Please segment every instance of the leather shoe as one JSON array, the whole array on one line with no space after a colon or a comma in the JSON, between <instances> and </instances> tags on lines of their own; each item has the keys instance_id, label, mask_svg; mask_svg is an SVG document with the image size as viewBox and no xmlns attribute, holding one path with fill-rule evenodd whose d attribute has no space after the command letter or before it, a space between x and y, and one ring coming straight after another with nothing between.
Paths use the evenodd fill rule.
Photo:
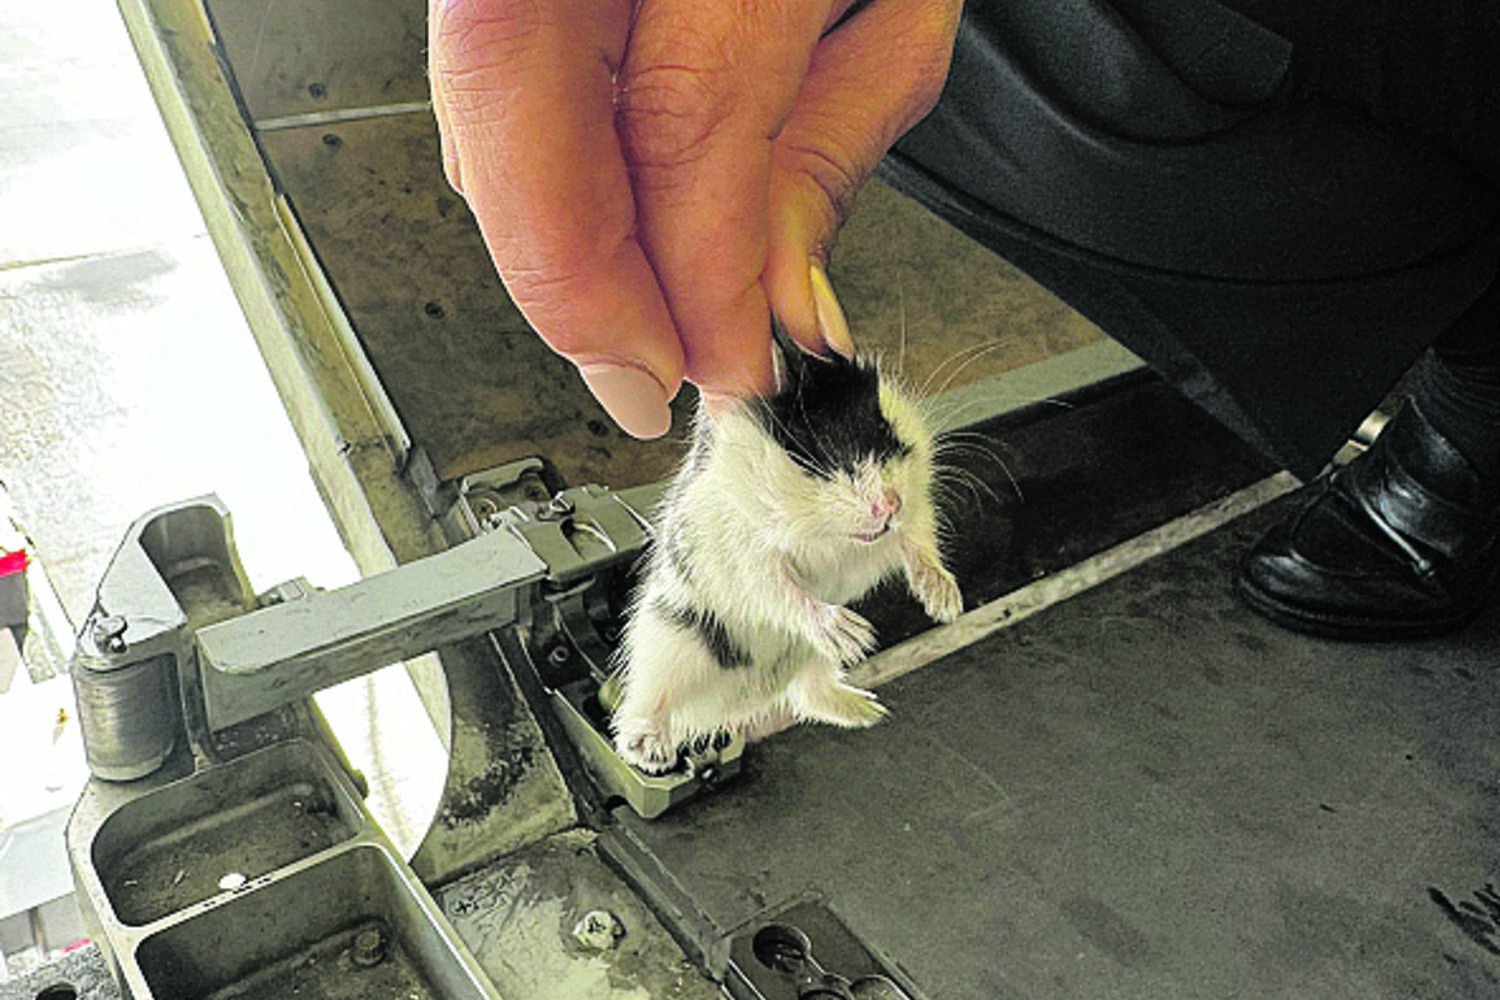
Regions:
<instances>
[{"instance_id":1,"label":"leather shoe","mask_svg":"<svg viewBox=\"0 0 1500 1000\"><path fill-rule=\"evenodd\" d=\"M1500 487L1483 481L1467 460L1428 422L1415 402L1409 400L1367 452L1315 482L1296 514L1271 529L1245 555L1236 578L1236 592L1249 607L1282 626L1326 637L1350 640L1404 639L1445 633L1464 625L1486 606L1500 572Z\"/></svg>"}]
</instances>

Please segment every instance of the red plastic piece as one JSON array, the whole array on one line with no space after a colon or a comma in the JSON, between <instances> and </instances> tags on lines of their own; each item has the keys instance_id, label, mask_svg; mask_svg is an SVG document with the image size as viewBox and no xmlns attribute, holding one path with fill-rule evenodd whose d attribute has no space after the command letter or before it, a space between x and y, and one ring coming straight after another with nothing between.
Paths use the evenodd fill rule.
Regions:
<instances>
[{"instance_id":1,"label":"red plastic piece","mask_svg":"<svg viewBox=\"0 0 1500 1000\"><path fill-rule=\"evenodd\" d=\"M0 556L0 577L9 576L24 573L29 563L28 555L26 549L21 549Z\"/></svg>"}]
</instances>

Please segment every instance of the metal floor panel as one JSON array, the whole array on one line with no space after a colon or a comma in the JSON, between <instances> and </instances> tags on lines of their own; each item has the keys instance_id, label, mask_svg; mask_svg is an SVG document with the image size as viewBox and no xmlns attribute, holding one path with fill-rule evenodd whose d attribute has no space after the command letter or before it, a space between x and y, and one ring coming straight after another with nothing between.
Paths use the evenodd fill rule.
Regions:
<instances>
[{"instance_id":1,"label":"metal floor panel","mask_svg":"<svg viewBox=\"0 0 1500 1000\"><path fill-rule=\"evenodd\" d=\"M871 731L803 727L752 749L740 784L650 823L619 813L611 848L706 953L721 947L712 940L788 899L815 892L869 944L893 957L931 998L1141 998L1492 998L1500 985L1500 915L1493 889L1500 847L1500 745L1493 719L1500 696L1500 615L1491 614L1458 637L1404 645L1345 646L1284 633L1236 605L1227 583L1236 554L1286 508L1284 500L882 688L892 719Z\"/></svg>"}]
</instances>

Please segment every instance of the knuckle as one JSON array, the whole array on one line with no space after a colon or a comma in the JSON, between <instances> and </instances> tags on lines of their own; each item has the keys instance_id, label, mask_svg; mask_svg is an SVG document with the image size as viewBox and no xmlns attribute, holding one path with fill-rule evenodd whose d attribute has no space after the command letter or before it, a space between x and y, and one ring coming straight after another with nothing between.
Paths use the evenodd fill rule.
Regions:
<instances>
[{"instance_id":1,"label":"knuckle","mask_svg":"<svg viewBox=\"0 0 1500 1000\"><path fill-rule=\"evenodd\" d=\"M545 8L538 0L502 0L491 3L473 2L447 5L434 14L430 31L430 59L431 71L448 108L460 114L481 110L501 98L489 75L492 70L522 65L537 46L538 39L548 24Z\"/></svg>"},{"instance_id":2,"label":"knuckle","mask_svg":"<svg viewBox=\"0 0 1500 1000\"><path fill-rule=\"evenodd\" d=\"M633 166L668 169L698 160L732 115L734 106L728 68L719 60L694 62L660 63L631 70L621 78L616 106L621 138Z\"/></svg>"},{"instance_id":3,"label":"knuckle","mask_svg":"<svg viewBox=\"0 0 1500 1000\"><path fill-rule=\"evenodd\" d=\"M856 194L873 169L873 165L859 164L828 146L807 144L785 145L778 151L790 171L800 176L818 192L826 203L828 216L824 221L830 227L846 219L853 210Z\"/></svg>"}]
</instances>

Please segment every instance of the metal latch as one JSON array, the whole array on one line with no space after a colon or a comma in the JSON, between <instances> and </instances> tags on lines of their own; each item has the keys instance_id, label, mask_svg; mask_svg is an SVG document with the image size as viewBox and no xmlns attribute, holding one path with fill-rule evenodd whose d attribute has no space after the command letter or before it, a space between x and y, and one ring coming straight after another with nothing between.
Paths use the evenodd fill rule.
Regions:
<instances>
[{"instance_id":1,"label":"metal latch","mask_svg":"<svg viewBox=\"0 0 1500 1000\"><path fill-rule=\"evenodd\" d=\"M588 772L606 796L622 798L638 814L649 819L711 787L715 787L739 773L744 744L742 736L702 741L686 749L678 769L661 776L646 775L617 756L610 738L610 716L617 688L612 661L638 564L652 538L650 518L663 487L656 485L618 492L592 485L563 490L542 499L523 485L542 481L540 462L520 464L472 476L460 487L461 520L483 532L507 531L522 539L548 566L547 576L515 633L501 638L505 656L524 661L550 697L553 709ZM496 498L518 495L531 497L504 507Z\"/></svg>"},{"instance_id":2,"label":"metal latch","mask_svg":"<svg viewBox=\"0 0 1500 1000\"><path fill-rule=\"evenodd\" d=\"M228 510L212 495L156 509L134 522L100 582L96 604L81 634L72 672L90 767L98 778L127 782L155 772L183 740L207 748L215 734L255 719L341 681L467 638L494 632L507 658L536 675L587 769L605 792L622 798L648 818L737 772L743 744L739 739L690 748L686 764L673 774L650 778L615 755L608 734L607 681L633 568L648 545L655 486L619 493L594 485L548 493L537 463L522 463L523 489L506 491L500 475L481 480L486 504L470 503L461 485L459 511L470 535L447 550L327 592L293 581L257 599L250 590L233 542ZM209 595L190 619L178 592ZM508 496L519 500L504 507L493 498Z\"/></svg>"}]
</instances>

